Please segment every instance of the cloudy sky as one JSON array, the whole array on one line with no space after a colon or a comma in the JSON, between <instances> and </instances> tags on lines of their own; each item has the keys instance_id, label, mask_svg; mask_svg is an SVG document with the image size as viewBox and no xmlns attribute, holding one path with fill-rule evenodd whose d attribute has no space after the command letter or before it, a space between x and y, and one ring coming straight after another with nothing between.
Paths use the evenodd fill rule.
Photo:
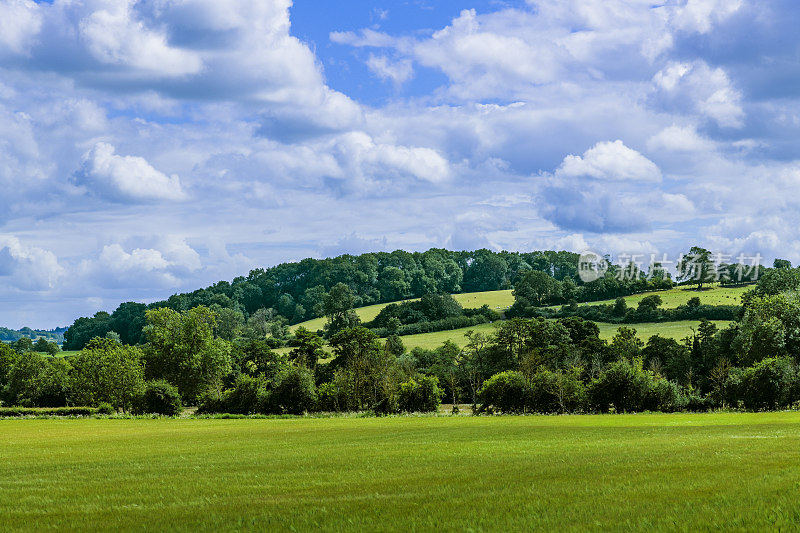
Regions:
<instances>
[{"instance_id":1,"label":"cloudy sky","mask_svg":"<svg viewBox=\"0 0 800 533\"><path fill-rule=\"evenodd\" d=\"M338 2L291 0L0 0L0 326L52 327L128 300L150 301L287 260L392 249L551 249L675 253L696 243L727 254L754 253L800 260L800 36L800 5L794 0L555 0L479 1L431 0Z\"/></svg>"}]
</instances>

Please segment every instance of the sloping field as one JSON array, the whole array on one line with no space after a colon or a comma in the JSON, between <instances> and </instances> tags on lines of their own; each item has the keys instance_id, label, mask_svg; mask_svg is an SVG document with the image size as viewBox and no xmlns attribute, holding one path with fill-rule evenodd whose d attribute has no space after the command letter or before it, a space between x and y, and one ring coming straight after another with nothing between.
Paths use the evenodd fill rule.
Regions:
<instances>
[{"instance_id":1,"label":"sloping field","mask_svg":"<svg viewBox=\"0 0 800 533\"><path fill-rule=\"evenodd\" d=\"M624 297L629 307L636 307L644 297L655 294L659 295L663 302L661 308L675 308L686 303L693 297L699 297L702 304L711 305L741 305L741 295L753 286L729 287L723 287L715 286L706 290L698 291L692 288L679 287L663 291L648 292ZM614 304L614 299L586 303L582 305Z\"/></svg>"},{"instance_id":2,"label":"sloping field","mask_svg":"<svg viewBox=\"0 0 800 533\"><path fill-rule=\"evenodd\" d=\"M697 328L699 321L686 320L688 321L642 323L638 324L615 324L598 322L601 338L610 340L616 333L618 328L622 326L633 328L637 331L637 336L646 342L650 336L658 334L662 336L679 340L691 334L693 329ZM482 324L474 327L404 336L401 337L406 349L410 350L416 347L431 349L438 347L446 340L450 340L460 346L466 345L467 341L465 334L470 330L483 333L488 335L494 332L495 328L494 324ZM712 321L720 328L727 326L728 321Z\"/></svg>"},{"instance_id":3,"label":"sloping field","mask_svg":"<svg viewBox=\"0 0 800 533\"><path fill-rule=\"evenodd\" d=\"M636 307L643 298L656 293L663 299L662 308L674 308L687 303L689 299L696 296L700 298L701 302L708 305L739 305L742 294L752 287L720 287L716 286L707 290L699 291L689 288L676 288L664 291L650 292L625 297L629 307ZM485 305L499 312L504 310L513 305L514 299L511 290L502 290L471 293L454 294L453 296L464 308L476 308ZM388 303L384 303L357 308L356 312L363 322L373 320ZM292 330L302 326L312 331L321 330L325 323L325 317L320 317L292 326ZM614 299L580 304L583 305L614 304Z\"/></svg>"},{"instance_id":4,"label":"sloping field","mask_svg":"<svg viewBox=\"0 0 800 533\"><path fill-rule=\"evenodd\" d=\"M800 412L746 414L681 414L574 416L345 418L272 420L0 420L0 522L4 531L260 530L512 531L617 530L794 530L800 520Z\"/></svg>"},{"instance_id":5,"label":"sloping field","mask_svg":"<svg viewBox=\"0 0 800 533\"><path fill-rule=\"evenodd\" d=\"M499 291L491 291L457 294L453 295L454 299L460 303L464 308L477 308L487 304L492 309L500 312L513 305L514 301L511 290L503 290ZM377 316L380 311L391 303L383 303L362 307L355 309L356 313L363 322L371 321ZM309 320L292 326L292 330L302 326L311 331L316 331L323 328L326 320L324 317Z\"/></svg>"}]
</instances>

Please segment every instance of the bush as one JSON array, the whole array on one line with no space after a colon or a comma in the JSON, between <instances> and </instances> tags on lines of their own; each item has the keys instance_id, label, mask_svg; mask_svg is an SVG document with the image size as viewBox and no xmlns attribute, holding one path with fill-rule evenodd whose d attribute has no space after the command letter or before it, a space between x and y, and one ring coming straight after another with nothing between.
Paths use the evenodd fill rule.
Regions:
<instances>
[{"instance_id":1,"label":"bush","mask_svg":"<svg viewBox=\"0 0 800 533\"><path fill-rule=\"evenodd\" d=\"M97 413L103 415L113 415L116 411L110 403L106 402L101 402L97 408Z\"/></svg>"},{"instance_id":2,"label":"bush","mask_svg":"<svg viewBox=\"0 0 800 533\"><path fill-rule=\"evenodd\" d=\"M495 409L505 413L516 413L523 412L525 408L526 384L524 376L519 371L505 371L494 375L484 382L478 395L482 406L482 410Z\"/></svg>"},{"instance_id":3,"label":"bush","mask_svg":"<svg viewBox=\"0 0 800 533\"><path fill-rule=\"evenodd\" d=\"M348 374L340 371L334 374L329 382L323 383L318 387L318 394L317 409L323 411L345 411L347 407L348 393L350 389L350 383Z\"/></svg>"},{"instance_id":4,"label":"bush","mask_svg":"<svg viewBox=\"0 0 800 533\"><path fill-rule=\"evenodd\" d=\"M644 408L650 410L656 410L664 412L675 412L684 410L688 404L688 400L682 392L679 386L675 383L662 378L656 378L651 381Z\"/></svg>"},{"instance_id":5,"label":"bush","mask_svg":"<svg viewBox=\"0 0 800 533\"><path fill-rule=\"evenodd\" d=\"M581 380L579 374L579 368L564 372L559 370L555 372L542 368L533 375L526 396L526 408L531 411L540 413L571 412L581 411L585 408L586 400L586 386Z\"/></svg>"},{"instance_id":6,"label":"bush","mask_svg":"<svg viewBox=\"0 0 800 533\"><path fill-rule=\"evenodd\" d=\"M223 394L222 407L222 412L237 414L250 414L262 412L267 401L267 381L261 377L253 377L245 375L241 375L237 379L233 389L229 389Z\"/></svg>"},{"instance_id":7,"label":"bush","mask_svg":"<svg viewBox=\"0 0 800 533\"><path fill-rule=\"evenodd\" d=\"M177 388L165 380L157 380L148 382L141 400L139 411L143 413L151 413L169 416L179 416L183 409L179 392Z\"/></svg>"},{"instance_id":8,"label":"bush","mask_svg":"<svg viewBox=\"0 0 800 533\"><path fill-rule=\"evenodd\" d=\"M797 398L797 372L793 361L788 357L766 358L752 367L745 369L736 376L734 386L738 396L747 410L768 410L788 407Z\"/></svg>"},{"instance_id":9,"label":"bush","mask_svg":"<svg viewBox=\"0 0 800 533\"><path fill-rule=\"evenodd\" d=\"M438 386L438 378L434 376L421 376L421 377L407 381L401 384L397 405L400 410L406 412L433 412L437 411L440 405L443 393L442 389Z\"/></svg>"},{"instance_id":10,"label":"bush","mask_svg":"<svg viewBox=\"0 0 800 533\"><path fill-rule=\"evenodd\" d=\"M641 366L641 360L637 359L632 363L626 359L622 359L610 364L595 380L589 384L588 391L590 406L600 412L607 412L613 407L616 411L623 412L642 411L648 408L648 398L653 403L654 399L649 397L652 379L651 373L644 371Z\"/></svg>"},{"instance_id":11,"label":"bush","mask_svg":"<svg viewBox=\"0 0 800 533\"><path fill-rule=\"evenodd\" d=\"M269 392L267 399L266 410L262 411L268 414L301 414L307 411L312 411L317 404L317 394L312 373L307 368L291 366L278 375L274 388Z\"/></svg>"}]
</instances>

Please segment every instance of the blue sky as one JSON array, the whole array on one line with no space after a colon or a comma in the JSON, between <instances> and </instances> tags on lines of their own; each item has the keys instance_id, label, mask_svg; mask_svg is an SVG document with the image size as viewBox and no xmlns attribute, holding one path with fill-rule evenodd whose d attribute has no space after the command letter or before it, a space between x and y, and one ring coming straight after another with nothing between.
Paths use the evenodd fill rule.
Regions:
<instances>
[{"instance_id":1,"label":"blue sky","mask_svg":"<svg viewBox=\"0 0 800 533\"><path fill-rule=\"evenodd\" d=\"M595 0L290 2L285 0L57 0L0 0L0 325L52 327L129 300L150 301L246 273L250 268L309 257L398 249L456 248L594 250L614 254L677 254L695 243L730 256L760 253L768 261L777 256L800 262L800 242L794 229L800 222L800 100L800 5L791 0Z\"/></svg>"}]
</instances>

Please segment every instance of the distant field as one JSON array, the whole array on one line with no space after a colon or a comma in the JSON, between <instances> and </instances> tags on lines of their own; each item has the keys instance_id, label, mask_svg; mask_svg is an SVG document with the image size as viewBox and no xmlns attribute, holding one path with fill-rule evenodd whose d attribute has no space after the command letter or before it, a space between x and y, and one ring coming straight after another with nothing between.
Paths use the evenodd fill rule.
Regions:
<instances>
[{"instance_id":1,"label":"distant field","mask_svg":"<svg viewBox=\"0 0 800 533\"><path fill-rule=\"evenodd\" d=\"M661 297L663 302L661 307L666 308L674 308L685 304L693 297L699 297L702 304L711 305L740 305L742 294L753 287L749 286L739 287L720 287L716 286L708 290L699 291L689 288L681 287L668 290L643 293L624 297L629 307L636 307L643 298L650 295L656 294ZM582 305L614 304L614 299L586 303Z\"/></svg>"},{"instance_id":2,"label":"distant field","mask_svg":"<svg viewBox=\"0 0 800 533\"><path fill-rule=\"evenodd\" d=\"M657 294L663 299L662 308L673 308L687 303L690 298L698 296L703 304L714 305L739 305L741 296L749 287L736 287L732 288L714 287L708 290L698 291L681 287L665 291L650 292L624 297L630 307L636 307L641 299L652 294ZM483 324L474 327L404 336L402 338L406 348L421 347L431 349L439 346L446 340L451 340L462 347L466 342L464 335L470 329L488 334L494 331L493 324ZM700 321L676 321L678 322L647 323L627 325L636 329L639 337L646 341L651 336L657 334L679 340L692 333L692 329L697 327ZM452 296L465 307L478 307L485 305L500 312L515 303L511 290L458 294ZM356 312L363 321L372 320L388 303L356 308ZM601 338L611 339L620 325L598 322ZM318 318L293 326L293 329L301 325L313 331L322 329L326 318ZM614 299L580 305L592 305L613 303ZM715 321L720 328L727 325L728 321ZM288 347L277 351L288 352Z\"/></svg>"},{"instance_id":3,"label":"distant field","mask_svg":"<svg viewBox=\"0 0 800 533\"><path fill-rule=\"evenodd\" d=\"M0 427L0 523L5 531L86 530L270 530L394 530L500 531L629 530L795 530L800 519L800 412L744 413L483 417L407 417L264 420L1 420Z\"/></svg>"},{"instance_id":4,"label":"distant field","mask_svg":"<svg viewBox=\"0 0 800 533\"><path fill-rule=\"evenodd\" d=\"M616 333L619 327L624 326L637 330L637 336L646 342L649 337L657 334L662 336L679 340L692 333L692 328L699 326L699 321L690 321L684 321L634 324L614 324L598 322L601 338L610 340ZM438 347L448 339L460 346L466 345L467 341L465 333L470 330L487 334L493 333L495 328L494 324L483 324L473 327L400 337L408 350L418 347L432 349ZM726 326L730 321L713 321L720 328Z\"/></svg>"},{"instance_id":5,"label":"distant field","mask_svg":"<svg viewBox=\"0 0 800 533\"><path fill-rule=\"evenodd\" d=\"M464 308L475 308L487 305L491 308L499 312L514 304L514 300L511 290L503 290L499 291L492 291L457 294L453 295L454 299L460 303ZM378 315L380 311L391 303L383 303L362 307L355 309L356 313L363 322L371 321ZM301 326L312 331L322 329L326 320L324 316L294 325L291 330Z\"/></svg>"}]
</instances>

